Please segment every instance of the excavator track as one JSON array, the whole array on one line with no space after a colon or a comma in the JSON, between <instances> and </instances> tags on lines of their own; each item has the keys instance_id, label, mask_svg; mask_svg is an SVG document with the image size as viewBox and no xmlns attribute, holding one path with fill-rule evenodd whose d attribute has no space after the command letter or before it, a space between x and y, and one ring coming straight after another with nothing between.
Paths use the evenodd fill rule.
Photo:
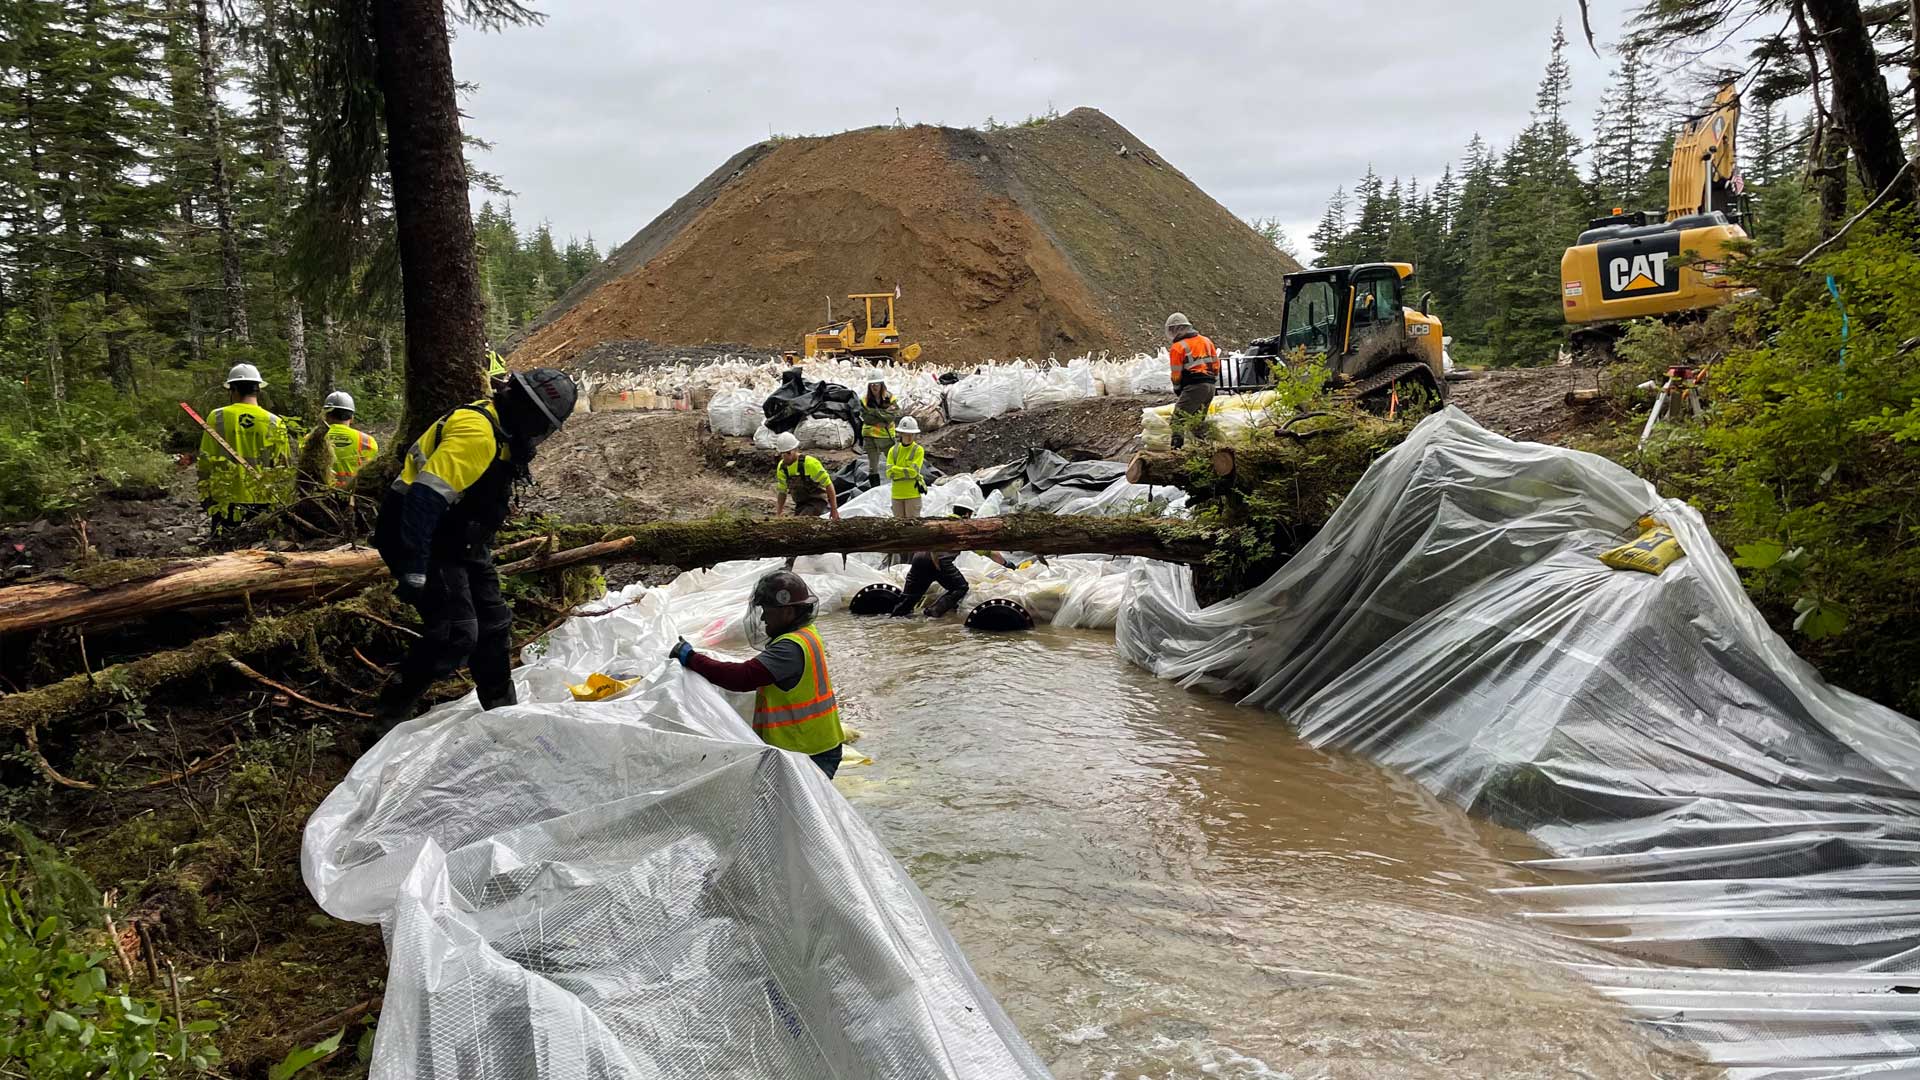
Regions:
<instances>
[{"instance_id":1,"label":"excavator track","mask_svg":"<svg viewBox=\"0 0 1920 1080\"><path fill-rule=\"evenodd\" d=\"M1355 382L1339 391L1338 396L1345 398L1358 399L1376 391L1385 389L1409 375L1426 369L1426 365L1416 362L1405 362L1397 364L1389 365L1370 377Z\"/></svg>"}]
</instances>

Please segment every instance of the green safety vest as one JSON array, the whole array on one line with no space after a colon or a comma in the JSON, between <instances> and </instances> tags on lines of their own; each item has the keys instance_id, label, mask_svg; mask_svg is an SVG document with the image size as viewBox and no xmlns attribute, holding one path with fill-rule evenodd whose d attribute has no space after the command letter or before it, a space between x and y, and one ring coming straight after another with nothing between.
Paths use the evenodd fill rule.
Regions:
<instances>
[{"instance_id":1,"label":"green safety vest","mask_svg":"<svg viewBox=\"0 0 1920 1080\"><path fill-rule=\"evenodd\" d=\"M919 443L910 444L897 443L887 450L886 461L891 481L891 499L911 499L921 496L920 473L925 457L925 446Z\"/></svg>"},{"instance_id":2,"label":"green safety vest","mask_svg":"<svg viewBox=\"0 0 1920 1080\"><path fill-rule=\"evenodd\" d=\"M372 436L357 430L346 424L329 424L327 438L332 448L333 462L333 482L336 487L345 487L367 462L377 456L377 442Z\"/></svg>"},{"instance_id":3,"label":"green safety vest","mask_svg":"<svg viewBox=\"0 0 1920 1080\"><path fill-rule=\"evenodd\" d=\"M211 436L203 433L198 455L199 493L217 513L234 504L252 505L279 502L280 485L286 478L269 470L287 465L292 458L289 437L282 419L256 404L236 403L215 409L206 417L207 426L220 434L234 451L264 473L257 477L243 466L233 461Z\"/></svg>"},{"instance_id":4,"label":"green safety vest","mask_svg":"<svg viewBox=\"0 0 1920 1080\"><path fill-rule=\"evenodd\" d=\"M890 439L894 437L894 428L900 414L897 402L889 396L878 404L869 403L863 399L861 407L863 437L873 439Z\"/></svg>"},{"instance_id":5,"label":"green safety vest","mask_svg":"<svg viewBox=\"0 0 1920 1080\"><path fill-rule=\"evenodd\" d=\"M752 726L764 742L775 747L810 755L827 752L844 741L835 694L825 659L824 649L814 625L810 624L775 640L793 640L802 646L805 664L801 677L792 690L782 690L775 684L757 690Z\"/></svg>"}]
</instances>

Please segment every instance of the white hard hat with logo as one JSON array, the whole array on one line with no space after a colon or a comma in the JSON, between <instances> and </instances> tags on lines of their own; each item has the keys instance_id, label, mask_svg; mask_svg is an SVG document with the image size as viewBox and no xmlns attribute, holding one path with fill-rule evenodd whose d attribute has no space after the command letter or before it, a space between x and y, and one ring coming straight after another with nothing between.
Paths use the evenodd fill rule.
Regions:
<instances>
[{"instance_id":1,"label":"white hard hat with logo","mask_svg":"<svg viewBox=\"0 0 1920 1080\"><path fill-rule=\"evenodd\" d=\"M915 417L907 416L900 420L896 426L896 433L916 435L920 433L920 428Z\"/></svg>"},{"instance_id":2,"label":"white hard hat with logo","mask_svg":"<svg viewBox=\"0 0 1920 1080\"><path fill-rule=\"evenodd\" d=\"M266 385L259 370L254 364L240 363L231 367L226 383L227 387L239 383L252 383L262 387Z\"/></svg>"},{"instance_id":3,"label":"white hard hat with logo","mask_svg":"<svg viewBox=\"0 0 1920 1080\"><path fill-rule=\"evenodd\" d=\"M329 411L342 411L350 413L357 412L353 397L346 391L334 391L327 396L322 407Z\"/></svg>"}]
</instances>

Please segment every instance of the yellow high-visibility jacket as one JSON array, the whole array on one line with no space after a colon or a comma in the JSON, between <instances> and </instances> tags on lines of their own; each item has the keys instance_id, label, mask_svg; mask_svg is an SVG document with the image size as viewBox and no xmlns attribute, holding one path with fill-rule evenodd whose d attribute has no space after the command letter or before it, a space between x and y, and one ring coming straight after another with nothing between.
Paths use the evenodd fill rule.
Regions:
<instances>
[{"instance_id":1,"label":"yellow high-visibility jacket","mask_svg":"<svg viewBox=\"0 0 1920 1080\"><path fill-rule=\"evenodd\" d=\"M327 438L332 448L334 466L333 471L333 484L338 487L345 487L363 467L377 455L378 445L375 438L346 424L335 423L329 425Z\"/></svg>"},{"instance_id":2,"label":"yellow high-visibility jacket","mask_svg":"<svg viewBox=\"0 0 1920 1080\"><path fill-rule=\"evenodd\" d=\"M203 432L196 462L199 495L214 513L224 513L229 506L275 503L282 479L267 471L291 463L290 441L283 419L256 404L235 403L215 409L206 417L208 426L222 436L230 447L263 474L257 477L245 467L233 461L209 433Z\"/></svg>"}]
</instances>

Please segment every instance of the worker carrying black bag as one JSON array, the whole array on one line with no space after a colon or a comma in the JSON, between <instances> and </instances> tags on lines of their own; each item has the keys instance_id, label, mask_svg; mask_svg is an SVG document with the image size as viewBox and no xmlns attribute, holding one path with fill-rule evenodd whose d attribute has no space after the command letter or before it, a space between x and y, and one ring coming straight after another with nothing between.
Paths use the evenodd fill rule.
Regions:
<instances>
[{"instance_id":1,"label":"worker carrying black bag","mask_svg":"<svg viewBox=\"0 0 1920 1080\"><path fill-rule=\"evenodd\" d=\"M395 596L420 610L423 632L377 700L374 720L382 731L412 717L418 700L435 681L469 665L483 710L516 703L509 652L512 614L501 593L492 555L494 536L509 514L515 487L531 482L529 466L538 445L560 428L575 406L578 388L566 374L549 368L511 375L493 396L455 408L432 425L408 451L400 474L383 499L372 541L396 579Z\"/></svg>"}]
</instances>

